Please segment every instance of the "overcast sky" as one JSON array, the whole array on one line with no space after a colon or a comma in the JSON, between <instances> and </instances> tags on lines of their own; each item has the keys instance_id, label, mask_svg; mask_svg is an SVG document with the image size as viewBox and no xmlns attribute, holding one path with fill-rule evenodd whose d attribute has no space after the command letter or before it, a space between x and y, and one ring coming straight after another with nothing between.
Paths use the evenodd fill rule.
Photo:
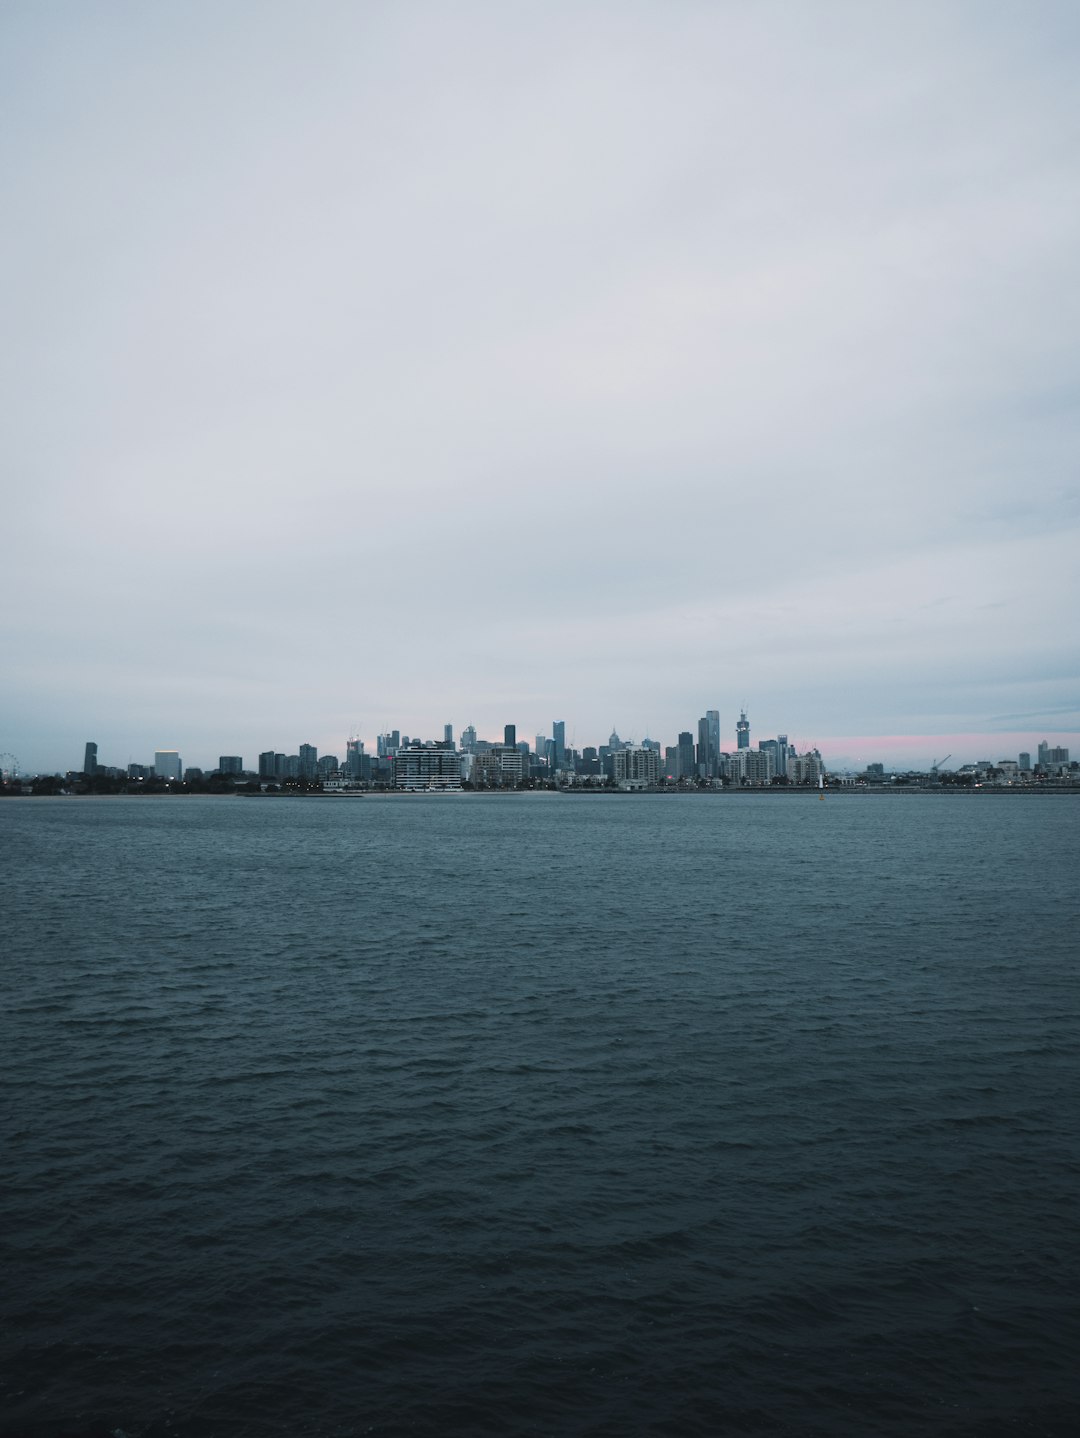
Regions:
<instances>
[{"instance_id":1,"label":"overcast sky","mask_svg":"<svg viewBox=\"0 0 1080 1438\"><path fill-rule=\"evenodd\" d=\"M350 731L440 736L444 722L530 737L562 718L578 745L649 734L666 743L717 707L728 748L743 703L757 739L781 730L837 759L1003 758L1048 736L1080 747L1077 617L1080 521L1080 5L1064 3L827 3L227 3L7 3L0 8L2 467L0 745L29 769L79 768L87 738L112 765L175 746L190 765L309 743L339 754Z\"/></svg>"}]
</instances>

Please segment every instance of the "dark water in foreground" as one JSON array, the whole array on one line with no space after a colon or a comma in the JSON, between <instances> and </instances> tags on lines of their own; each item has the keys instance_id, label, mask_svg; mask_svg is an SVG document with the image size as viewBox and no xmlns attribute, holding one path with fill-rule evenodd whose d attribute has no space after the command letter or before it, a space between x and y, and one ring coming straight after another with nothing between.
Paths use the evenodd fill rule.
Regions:
<instances>
[{"instance_id":1,"label":"dark water in foreground","mask_svg":"<svg viewBox=\"0 0 1080 1438\"><path fill-rule=\"evenodd\" d=\"M4 1001L0 1029L4 1183L0 1425L5 1433L252 1434L1072 1434L1078 1431L1080 801L1069 798L526 797L341 800L26 800L0 804Z\"/></svg>"}]
</instances>

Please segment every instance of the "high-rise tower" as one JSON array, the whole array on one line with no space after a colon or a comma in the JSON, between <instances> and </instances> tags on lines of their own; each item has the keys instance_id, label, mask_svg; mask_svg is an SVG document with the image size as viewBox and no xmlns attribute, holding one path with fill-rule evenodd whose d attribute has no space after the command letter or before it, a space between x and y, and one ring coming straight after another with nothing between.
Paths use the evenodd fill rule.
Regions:
<instances>
[{"instance_id":1,"label":"high-rise tower","mask_svg":"<svg viewBox=\"0 0 1080 1438\"><path fill-rule=\"evenodd\" d=\"M96 772L97 764L97 755L98 747L96 742L88 741L85 746L83 771L85 774L92 775Z\"/></svg>"},{"instance_id":2,"label":"high-rise tower","mask_svg":"<svg viewBox=\"0 0 1080 1438\"><path fill-rule=\"evenodd\" d=\"M736 727L737 731L737 748L740 750L750 748L750 725L744 708L740 713L740 717Z\"/></svg>"}]
</instances>

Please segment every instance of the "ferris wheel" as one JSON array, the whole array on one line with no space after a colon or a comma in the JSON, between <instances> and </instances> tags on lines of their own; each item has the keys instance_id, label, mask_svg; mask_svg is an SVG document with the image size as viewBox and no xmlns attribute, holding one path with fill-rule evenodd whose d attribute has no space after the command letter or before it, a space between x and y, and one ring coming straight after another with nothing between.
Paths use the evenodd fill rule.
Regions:
<instances>
[{"instance_id":1,"label":"ferris wheel","mask_svg":"<svg viewBox=\"0 0 1080 1438\"><path fill-rule=\"evenodd\" d=\"M17 758L9 752L0 752L0 781L7 781L15 779L19 772L19 764Z\"/></svg>"}]
</instances>

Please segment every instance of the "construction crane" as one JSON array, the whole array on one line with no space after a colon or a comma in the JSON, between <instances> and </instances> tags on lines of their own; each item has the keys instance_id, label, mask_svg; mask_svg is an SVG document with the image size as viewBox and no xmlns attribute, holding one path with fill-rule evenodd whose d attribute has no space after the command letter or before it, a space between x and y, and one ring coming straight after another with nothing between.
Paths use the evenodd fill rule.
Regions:
<instances>
[{"instance_id":1,"label":"construction crane","mask_svg":"<svg viewBox=\"0 0 1080 1438\"><path fill-rule=\"evenodd\" d=\"M930 773L937 774L940 768L946 763L948 759L952 757L950 753L940 760L933 760Z\"/></svg>"}]
</instances>

